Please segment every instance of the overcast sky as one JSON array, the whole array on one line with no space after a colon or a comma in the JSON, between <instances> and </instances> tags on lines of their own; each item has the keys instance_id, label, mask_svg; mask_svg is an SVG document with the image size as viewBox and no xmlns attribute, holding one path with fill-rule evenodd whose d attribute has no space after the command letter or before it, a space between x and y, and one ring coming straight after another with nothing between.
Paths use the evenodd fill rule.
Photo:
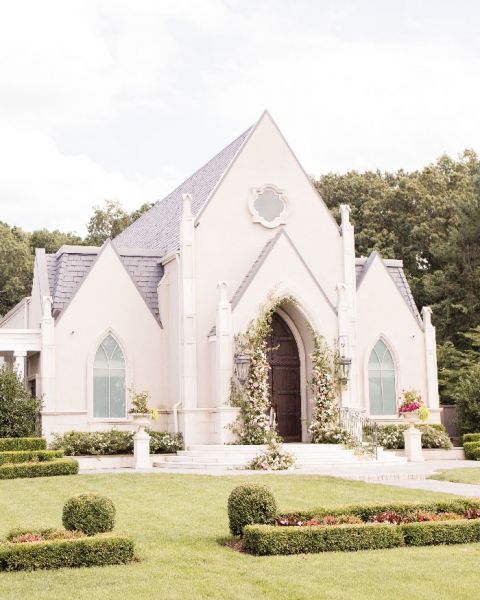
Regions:
<instances>
[{"instance_id":1,"label":"overcast sky","mask_svg":"<svg viewBox=\"0 0 480 600\"><path fill-rule=\"evenodd\" d=\"M445 152L455 156L467 147L480 151L480 2L463 0L355 0L76 0L0 0L0 220L31 230L43 227L84 232L92 207L107 198L120 200L128 210L162 197L257 119L265 107L269 109L307 171L315 175L332 171L421 167Z\"/></svg>"}]
</instances>

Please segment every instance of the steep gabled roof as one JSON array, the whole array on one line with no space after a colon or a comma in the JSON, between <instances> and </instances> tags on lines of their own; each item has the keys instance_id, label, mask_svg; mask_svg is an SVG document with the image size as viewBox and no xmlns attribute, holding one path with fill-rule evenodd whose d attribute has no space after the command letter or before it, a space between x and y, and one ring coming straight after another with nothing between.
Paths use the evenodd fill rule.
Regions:
<instances>
[{"instance_id":1,"label":"steep gabled roof","mask_svg":"<svg viewBox=\"0 0 480 600\"><path fill-rule=\"evenodd\" d=\"M52 313L55 318L59 317L63 310L68 304L95 262L102 248L75 246L64 246L55 254L46 254L50 294L52 298ZM163 274L163 267L158 253L146 251L137 251L126 249L117 249L120 259L155 318L159 321L159 311L157 289L158 284Z\"/></svg>"},{"instance_id":2,"label":"steep gabled roof","mask_svg":"<svg viewBox=\"0 0 480 600\"><path fill-rule=\"evenodd\" d=\"M422 325L422 320L418 310L403 269L403 261L391 259L382 259L377 252L372 252L368 258L356 258L356 279L358 288L367 273L370 266L377 257L382 261L398 290L412 313L418 322Z\"/></svg>"},{"instance_id":3,"label":"steep gabled roof","mask_svg":"<svg viewBox=\"0 0 480 600\"><path fill-rule=\"evenodd\" d=\"M164 199L156 202L153 207L128 227L114 239L114 246L125 248L145 248L157 250L164 255L176 250L179 246L180 224L182 205L182 195L188 193L192 194L192 210L194 217L198 214L238 153L254 126L252 126L243 133L185 181Z\"/></svg>"}]
</instances>

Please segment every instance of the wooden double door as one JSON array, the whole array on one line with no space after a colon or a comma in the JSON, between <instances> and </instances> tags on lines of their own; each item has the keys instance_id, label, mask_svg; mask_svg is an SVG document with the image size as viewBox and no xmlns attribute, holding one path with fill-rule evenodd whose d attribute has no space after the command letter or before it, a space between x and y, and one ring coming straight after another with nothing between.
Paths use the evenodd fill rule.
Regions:
<instances>
[{"instance_id":1,"label":"wooden double door","mask_svg":"<svg viewBox=\"0 0 480 600\"><path fill-rule=\"evenodd\" d=\"M299 353L296 341L289 327L279 314L274 313L272 323L272 329L268 343L268 356L270 367L270 391L271 405L276 415L277 429L284 442L301 442L302 431L301 426L300 363Z\"/></svg>"}]
</instances>

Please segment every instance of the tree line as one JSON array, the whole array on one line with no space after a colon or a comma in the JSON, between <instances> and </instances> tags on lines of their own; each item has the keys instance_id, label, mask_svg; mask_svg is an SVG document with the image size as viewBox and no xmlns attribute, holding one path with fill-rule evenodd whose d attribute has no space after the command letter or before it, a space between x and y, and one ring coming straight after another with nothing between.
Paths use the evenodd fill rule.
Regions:
<instances>
[{"instance_id":1,"label":"tree line","mask_svg":"<svg viewBox=\"0 0 480 600\"><path fill-rule=\"evenodd\" d=\"M352 221L355 227L357 256L367 256L375 249L385 258L401 258L418 307L431 305L437 332L441 401L448 403L458 401L466 376L476 372L480 381L479 361L480 353L480 160L474 151L466 150L456 159L445 155L422 169L409 172L402 170L391 172L373 171L323 175L313 182L335 217L339 220L339 204L350 204ZM106 201L103 207L95 207L87 225L87 236L83 239L76 234L42 229L30 233L0 222L0 314L4 314L30 291L34 248L44 247L47 252L55 252L64 244L100 245L108 238L117 235L152 205L145 204L130 214L116 201Z\"/></svg>"}]
</instances>

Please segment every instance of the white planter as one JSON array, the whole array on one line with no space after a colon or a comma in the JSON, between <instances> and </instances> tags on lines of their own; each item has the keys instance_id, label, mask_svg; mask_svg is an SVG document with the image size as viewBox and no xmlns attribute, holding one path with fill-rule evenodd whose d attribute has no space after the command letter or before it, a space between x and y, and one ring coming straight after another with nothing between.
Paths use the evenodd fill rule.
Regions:
<instances>
[{"instance_id":1,"label":"white planter","mask_svg":"<svg viewBox=\"0 0 480 600\"><path fill-rule=\"evenodd\" d=\"M133 423L137 426L138 430L138 431L142 430L149 425L152 419L152 415L149 413L130 413L132 418Z\"/></svg>"},{"instance_id":2,"label":"white planter","mask_svg":"<svg viewBox=\"0 0 480 600\"><path fill-rule=\"evenodd\" d=\"M420 421L417 411L413 412L405 413L402 413L402 416L406 422L410 424L410 427L412 427L417 423Z\"/></svg>"}]
</instances>

